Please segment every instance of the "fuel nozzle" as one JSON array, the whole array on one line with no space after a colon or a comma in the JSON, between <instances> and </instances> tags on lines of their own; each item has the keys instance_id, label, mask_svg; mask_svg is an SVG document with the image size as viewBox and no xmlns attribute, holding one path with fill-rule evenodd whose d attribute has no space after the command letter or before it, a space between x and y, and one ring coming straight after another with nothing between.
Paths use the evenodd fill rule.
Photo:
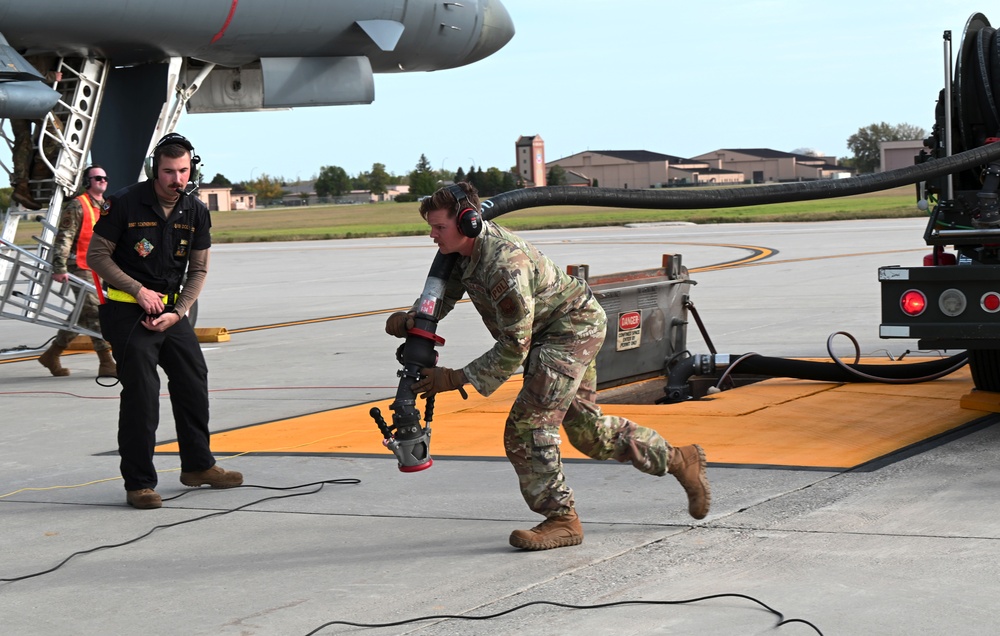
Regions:
<instances>
[{"instance_id":1,"label":"fuel nozzle","mask_svg":"<svg viewBox=\"0 0 1000 636\"><path fill-rule=\"evenodd\" d=\"M391 426L386 422L378 408L371 408L370 413L383 435L383 443L397 458L399 470L403 472L417 472L430 467L433 463L429 451L431 430L430 425L433 415L434 395L428 396L425 403L424 416L425 427L421 422L421 414L416 405L417 397L411 386L421 377L419 373L422 368L436 366L437 356L434 346L444 345L444 339L435 334L437 320L427 314L417 313L413 328L409 329L404 343L397 351L397 359L403 367L397 373L400 379L395 400L388 406L393 413Z\"/></svg>"},{"instance_id":2,"label":"fuel nozzle","mask_svg":"<svg viewBox=\"0 0 1000 636\"><path fill-rule=\"evenodd\" d=\"M419 412L413 409L416 417L412 424L401 428L396 427L389 427L382 416L380 409L373 407L369 412L384 435L383 445L396 455L400 472L418 472L430 467L434 463L429 454L430 427L420 427ZM426 410L428 423L430 422L433 398L429 398ZM398 415L394 414L393 419L395 424ZM395 434L392 428L396 428Z\"/></svg>"}]
</instances>

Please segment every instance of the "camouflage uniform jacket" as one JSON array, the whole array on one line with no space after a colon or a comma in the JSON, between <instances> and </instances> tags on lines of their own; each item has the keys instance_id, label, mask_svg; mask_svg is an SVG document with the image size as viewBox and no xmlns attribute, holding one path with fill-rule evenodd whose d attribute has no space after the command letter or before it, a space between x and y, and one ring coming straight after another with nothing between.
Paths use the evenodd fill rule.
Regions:
<instances>
[{"instance_id":1,"label":"camouflage uniform jacket","mask_svg":"<svg viewBox=\"0 0 1000 636\"><path fill-rule=\"evenodd\" d=\"M446 287L441 317L447 314L466 291L496 342L491 349L464 367L465 375L480 394L488 396L510 378L527 357L532 346L545 342L572 344L580 338L604 332L606 320L604 312L585 282L566 273L531 244L496 224L487 222L477 238L471 256L459 258Z\"/></svg>"},{"instance_id":2,"label":"camouflage uniform jacket","mask_svg":"<svg viewBox=\"0 0 1000 636\"><path fill-rule=\"evenodd\" d=\"M58 230L54 240L51 259L54 274L80 271L76 261L76 245L84 215L82 203L75 197L65 203L61 213ZM97 202L88 194L92 203L97 211L100 212L102 204Z\"/></svg>"}]
</instances>

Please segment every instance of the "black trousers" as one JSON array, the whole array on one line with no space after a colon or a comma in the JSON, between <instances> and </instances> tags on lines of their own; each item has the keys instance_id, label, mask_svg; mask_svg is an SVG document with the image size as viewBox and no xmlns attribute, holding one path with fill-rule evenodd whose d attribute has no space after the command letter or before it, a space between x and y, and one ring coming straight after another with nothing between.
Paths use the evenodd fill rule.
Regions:
<instances>
[{"instance_id":1,"label":"black trousers","mask_svg":"<svg viewBox=\"0 0 1000 636\"><path fill-rule=\"evenodd\" d=\"M160 408L159 400L160 382L157 366L163 367L168 379L168 390L174 418L181 461L181 471L188 472L206 470L216 464L209 443L209 407L206 364L194 330L186 316L164 333L149 331L140 323L145 314L138 304L110 301L100 307L101 334L111 344L121 386L118 437L120 468L126 491L155 487L158 481L153 459Z\"/></svg>"}]
</instances>

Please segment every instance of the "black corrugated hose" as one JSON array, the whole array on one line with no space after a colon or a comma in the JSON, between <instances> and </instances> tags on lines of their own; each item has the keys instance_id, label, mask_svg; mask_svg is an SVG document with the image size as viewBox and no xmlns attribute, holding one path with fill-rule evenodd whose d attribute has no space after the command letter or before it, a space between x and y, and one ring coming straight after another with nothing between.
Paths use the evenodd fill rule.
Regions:
<instances>
[{"instance_id":1,"label":"black corrugated hose","mask_svg":"<svg viewBox=\"0 0 1000 636\"><path fill-rule=\"evenodd\" d=\"M482 203L482 217L489 220L518 209L559 205L574 205L656 209L702 209L747 206L840 197L879 191L912 184L987 164L1000 158L1000 143L992 143L948 157L937 159L891 171L842 179L705 189L621 189L567 186L551 186L519 189L499 194Z\"/></svg>"}]
</instances>

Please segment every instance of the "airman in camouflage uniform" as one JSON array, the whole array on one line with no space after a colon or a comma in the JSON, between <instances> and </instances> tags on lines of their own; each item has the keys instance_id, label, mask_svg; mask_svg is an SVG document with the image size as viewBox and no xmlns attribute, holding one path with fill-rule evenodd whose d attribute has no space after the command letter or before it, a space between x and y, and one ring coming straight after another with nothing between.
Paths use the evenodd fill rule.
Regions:
<instances>
[{"instance_id":1,"label":"airman in camouflage uniform","mask_svg":"<svg viewBox=\"0 0 1000 636\"><path fill-rule=\"evenodd\" d=\"M107 187L107 175L102 167L95 165L87 168L83 174L85 191L65 204L61 213L58 231L54 240L51 256L53 281L65 282L70 274L89 282L93 279L90 270L81 266L78 255L82 252L85 263L87 245L80 245L81 235L89 238L90 232L83 233L84 223L90 223L91 229L96 221L104 202L103 195ZM39 358L39 362L48 369L53 376L68 376L71 372L62 366L59 359L61 354L70 344L77 334L68 330L59 330L53 344ZM109 342L92 335L91 339L99 360L98 375L102 377L118 377ZM99 301L94 293L86 293L78 323L87 329L100 333L101 329L98 315ZM85 204L89 204L92 215L84 209Z\"/></svg>"},{"instance_id":2,"label":"airman in camouflage uniform","mask_svg":"<svg viewBox=\"0 0 1000 636\"><path fill-rule=\"evenodd\" d=\"M474 187L461 183L468 205L448 189L442 189L421 203L420 212L431 226L431 235L443 253L459 252L461 256L446 287L441 318L467 293L496 342L493 348L458 371L439 367L423 370L424 378L413 385L413 391L432 393L455 389L468 382L487 397L524 365L523 385L507 418L504 435L506 453L515 470L523 497L530 508L546 517L546 521L530 530L515 530L509 540L515 547L537 550L580 544L584 535L574 508L573 490L565 483L560 453L560 424L574 447L593 459L628 462L641 471L654 475L674 474L688 493L690 514L702 519L709 510L710 492L705 472L705 456L699 445L673 448L656 432L623 418L603 415L596 401L596 357L606 336L606 314L584 281L567 274L528 242L499 226L485 221L478 236L463 235L455 221L459 203L480 209ZM411 315L399 311L387 320L386 332L405 337Z\"/></svg>"}]
</instances>

